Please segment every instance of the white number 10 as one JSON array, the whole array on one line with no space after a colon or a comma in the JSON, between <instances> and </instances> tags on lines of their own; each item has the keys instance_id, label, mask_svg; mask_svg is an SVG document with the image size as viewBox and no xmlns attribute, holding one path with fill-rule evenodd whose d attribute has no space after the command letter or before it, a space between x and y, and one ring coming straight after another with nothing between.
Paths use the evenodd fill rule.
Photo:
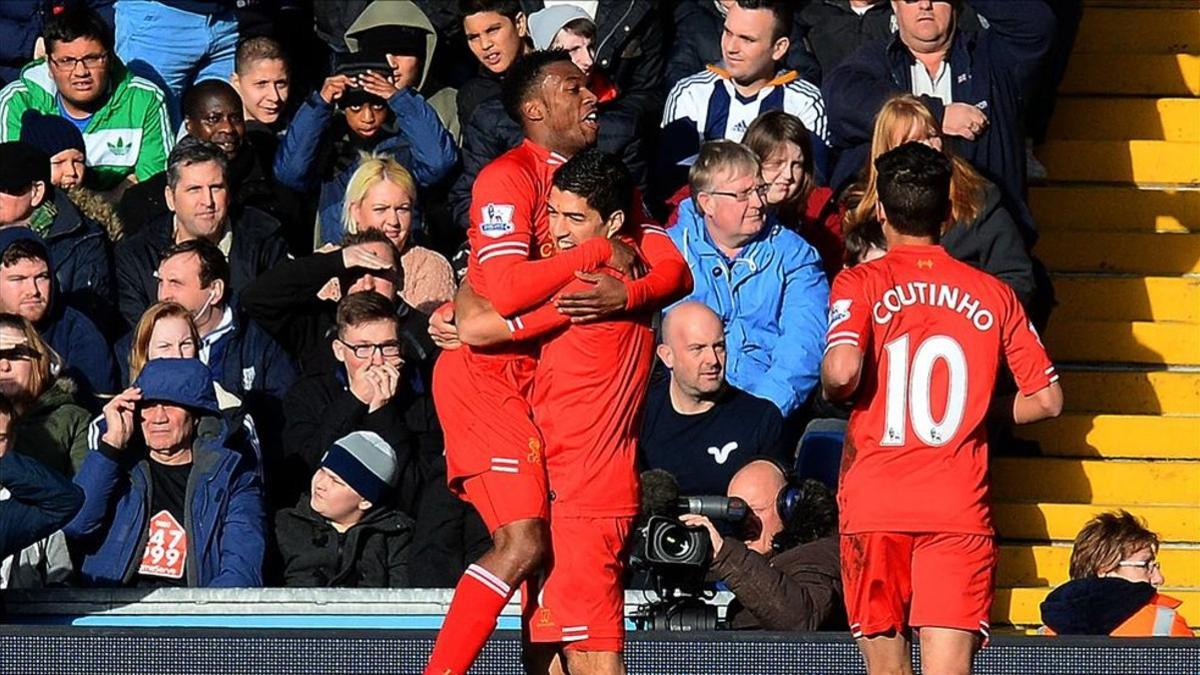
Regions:
<instances>
[{"instance_id":1,"label":"white number 10","mask_svg":"<svg viewBox=\"0 0 1200 675\"><path fill-rule=\"evenodd\" d=\"M887 359L885 429L880 444L886 446L903 446L906 439L906 417L910 418L913 430L922 442L931 446L942 446L954 437L964 417L967 391L967 366L964 352L959 344L952 338L942 335L931 336L921 343L913 356L910 375L909 358L909 338L906 334L886 344ZM945 411L940 422L933 419L930 387L933 367L938 360L945 361L949 383Z\"/></svg>"}]
</instances>

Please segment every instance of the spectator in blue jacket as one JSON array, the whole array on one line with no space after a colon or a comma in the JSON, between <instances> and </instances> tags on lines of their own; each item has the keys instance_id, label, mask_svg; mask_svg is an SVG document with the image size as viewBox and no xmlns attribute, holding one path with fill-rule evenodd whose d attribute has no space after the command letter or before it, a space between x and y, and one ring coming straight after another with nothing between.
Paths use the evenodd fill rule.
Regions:
<instances>
[{"instance_id":1,"label":"spectator in blue jacket","mask_svg":"<svg viewBox=\"0 0 1200 675\"><path fill-rule=\"evenodd\" d=\"M0 487L9 492L9 499L0 500L0 561L49 536L64 526L78 511L83 502L83 492L60 474L49 469L33 458L9 450L10 443L6 435L0 442ZM7 432L11 430L15 412L11 403L6 397L0 396L0 428Z\"/></svg>"},{"instance_id":2,"label":"spectator in blue jacket","mask_svg":"<svg viewBox=\"0 0 1200 675\"><path fill-rule=\"evenodd\" d=\"M111 256L105 231L97 222L83 215L64 191L52 185L51 157L42 147L54 148L59 142L51 138L66 130L58 124L69 124L59 118L41 115L35 111L27 111L23 119L22 138L28 136L32 142L20 141L0 143L0 202L0 227L26 226L44 239L55 267L55 277L64 301L94 317L113 308L113 289ZM70 126L81 145L83 137Z\"/></svg>"},{"instance_id":3,"label":"spectator in blue jacket","mask_svg":"<svg viewBox=\"0 0 1200 675\"><path fill-rule=\"evenodd\" d=\"M265 514L260 483L249 458L227 447L226 436L209 371L198 359L153 359L146 364L134 385L104 406L105 430L98 451L89 454L75 480L86 493L83 509L64 529L82 560L80 580L86 586L116 586L261 587L265 546Z\"/></svg>"},{"instance_id":4,"label":"spectator in blue jacket","mask_svg":"<svg viewBox=\"0 0 1200 675\"><path fill-rule=\"evenodd\" d=\"M958 20L962 2L914 2L892 2L898 29L891 39L867 42L825 79L824 92L834 150L838 158L829 184L837 190L855 180L866 165L876 115L887 98L896 93L910 93L921 97L937 118L951 148L1002 189L1005 205L1021 225L1027 246L1036 239L1036 227L1025 202L1026 164L1023 125L1024 103L1034 83L1034 72L1047 53L1054 35L1054 16L1041 0L972 0L972 4L990 26L984 31L959 30Z\"/></svg>"},{"instance_id":5,"label":"spectator in blue jacket","mask_svg":"<svg viewBox=\"0 0 1200 675\"><path fill-rule=\"evenodd\" d=\"M343 196L362 153L392 156L411 173L421 188L441 182L456 165L458 155L455 142L435 111L415 89L419 82L417 73L408 81L397 81L387 62L373 63L369 55L349 55L340 66L340 72L326 79L320 90L312 94L299 108L278 148L274 163L275 178L282 186L299 191L311 191L319 186L318 219L318 238L321 243L339 242L342 232Z\"/></svg>"},{"instance_id":6,"label":"spectator in blue jacket","mask_svg":"<svg viewBox=\"0 0 1200 675\"><path fill-rule=\"evenodd\" d=\"M62 357L65 367L63 374L69 375L80 387L78 399L86 408L91 404L90 394L109 393L116 389L114 367L108 343L94 323L84 314L60 300L53 263L46 242L28 227L0 228L0 311L19 315L32 322L47 343Z\"/></svg>"},{"instance_id":7,"label":"spectator in blue jacket","mask_svg":"<svg viewBox=\"0 0 1200 675\"><path fill-rule=\"evenodd\" d=\"M802 405L818 382L826 325L826 306L829 290L820 258L813 247L767 215L765 200L767 187L761 182L758 158L747 147L724 139L704 144L688 178L693 196L681 203L677 225L668 232L690 266L696 286L688 298L709 305L726 325L727 378L735 387L776 404L786 419Z\"/></svg>"}]
</instances>

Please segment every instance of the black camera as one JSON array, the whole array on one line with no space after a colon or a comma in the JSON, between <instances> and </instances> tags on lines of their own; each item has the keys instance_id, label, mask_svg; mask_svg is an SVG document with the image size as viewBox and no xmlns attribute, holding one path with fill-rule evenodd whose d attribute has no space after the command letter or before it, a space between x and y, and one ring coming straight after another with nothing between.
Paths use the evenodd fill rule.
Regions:
<instances>
[{"instance_id":1,"label":"black camera","mask_svg":"<svg viewBox=\"0 0 1200 675\"><path fill-rule=\"evenodd\" d=\"M641 529L635 558L641 565L654 566L658 565L705 568L711 557L711 540L703 527L687 527L675 517L656 515L649 517ZM727 522L740 522L745 516L747 508L742 499L716 496L679 497L674 504L675 513L703 515L715 520Z\"/></svg>"},{"instance_id":2,"label":"black camera","mask_svg":"<svg viewBox=\"0 0 1200 675\"><path fill-rule=\"evenodd\" d=\"M715 629L718 624L716 607L703 602L705 597L711 597L711 591L705 585L704 577L713 555L710 535L704 527L690 527L683 524L677 516L688 513L706 516L716 521L737 522L744 518L749 508L741 499L715 496L695 497L679 497L675 478L665 471L652 470L642 473L644 518L636 529L630 561L647 587L655 591L658 598L641 607L634 619L640 629L682 631Z\"/></svg>"}]
</instances>

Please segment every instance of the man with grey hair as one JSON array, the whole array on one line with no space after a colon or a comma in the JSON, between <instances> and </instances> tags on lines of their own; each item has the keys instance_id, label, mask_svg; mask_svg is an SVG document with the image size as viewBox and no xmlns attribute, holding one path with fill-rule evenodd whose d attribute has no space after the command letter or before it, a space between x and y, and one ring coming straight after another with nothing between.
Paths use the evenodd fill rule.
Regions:
<instances>
[{"instance_id":1,"label":"man with grey hair","mask_svg":"<svg viewBox=\"0 0 1200 675\"><path fill-rule=\"evenodd\" d=\"M130 326L134 326L144 311L156 299L158 280L155 274L162 252L170 246L191 239L205 239L218 246L228 259L231 267L231 291L234 295L258 275L286 258L286 246L279 221L267 214L252 207L232 209L227 177L227 157L217 145L186 137L171 153L168 159L165 199L170 212L153 219L143 228L121 242L115 249L118 302L121 313Z\"/></svg>"},{"instance_id":2,"label":"man with grey hair","mask_svg":"<svg viewBox=\"0 0 1200 675\"><path fill-rule=\"evenodd\" d=\"M829 290L820 259L814 248L793 232L783 227L767 212L758 159L748 148L732 141L720 140L704 144L688 176L692 195L679 206L678 224L668 232L690 267L696 285L688 298L708 305L725 323L728 360L726 371L730 383L775 404L786 419L799 409L817 384L826 325L826 306Z\"/></svg>"}]
</instances>

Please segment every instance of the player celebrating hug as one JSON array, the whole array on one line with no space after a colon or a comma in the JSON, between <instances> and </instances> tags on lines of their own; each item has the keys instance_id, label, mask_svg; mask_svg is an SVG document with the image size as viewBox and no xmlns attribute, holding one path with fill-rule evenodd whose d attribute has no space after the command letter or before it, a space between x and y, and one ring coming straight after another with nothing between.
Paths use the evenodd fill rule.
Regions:
<instances>
[{"instance_id":1,"label":"player celebrating hug","mask_svg":"<svg viewBox=\"0 0 1200 675\"><path fill-rule=\"evenodd\" d=\"M635 462L638 430L653 357L654 339L648 312L625 312L598 322L573 324L551 304L520 317L526 334L543 334L532 396L534 419L546 438L546 463L550 494L550 551L543 573L524 599L524 627L531 642L526 664L532 673L569 672L582 675L623 673L624 602L622 588L624 546L640 497ZM569 251L598 238L617 238L638 230L628 219L633 210L632 177L618 158L597 150L586 150L565 163L554 177L548 205L550 233L559 253ZM497 344L514 339L510 324L485 304L467 296L458 308L461 336L470 343ZM658 227L643 225L646 237L668 237ZM587 285L576 280L563 289L564 294Z\"/></svg>"},{"instance_id":2,"label":"player celebrating hug","mask_svg":"<svg viewBox=\"0 0 1200 675\"><path fill-rule=\"evenodd\" d=\"M1004 283L950 257L936 242L950 215L950 163L939 151L911 142L877 158L879 202L877 214L889 246L885 257L843 271L833 283L822 383L825 396L833 401L855 400L844 450L839 495L842 571L849 621L870 673L911 673L908 631L920 630L922 670L927 673L969 673L974 652L988 632L996 554L988 497L985 421L1002 355L1021 390L1003 412L1021 424L1059 415L1063 397L1054 368L1014 293Z\"/></svg>"},{"instance_id":3,"label":"player celebrating hug","mask_svg":"<svg viewBox=\"0 0 1200 675\"><path fill-rule=\"evenodd\" d=\"M525 341L552 326L527 322L521 314L542 307L578 274L589 281L589 289L572 296L590 318L665 305L689 292L691 279L685 262L660 230L644 238L636 231L635 241L651 270L637 281L628 277L638 259L634 248L615 239L596 237L557 254L549 229L547 204L553 174L568 158L596 142L596 97L585 87L585 78L565 52L533 52L516 63L504 80L504 104L510 115L522 121L526 140L484 168L473 187L469 238L472 253L462 296L478 295L505 318L515 343L491 348L464 347L443 352L434 369L433 395L445 434L449 488L475 505L493 537L493 548L467 569L459 584L425 672L440 675L465 673L494 629L495 621L516 586L541 567L548 545L549 492L546 481L545 442L529 404L537 354L536 344ZM605 265L624 274L624 281L596 272ZM570 302L571 295L555 299L560 307ZM558 313L553 306L537 316Z\"/></svg>"}]
</instances>

